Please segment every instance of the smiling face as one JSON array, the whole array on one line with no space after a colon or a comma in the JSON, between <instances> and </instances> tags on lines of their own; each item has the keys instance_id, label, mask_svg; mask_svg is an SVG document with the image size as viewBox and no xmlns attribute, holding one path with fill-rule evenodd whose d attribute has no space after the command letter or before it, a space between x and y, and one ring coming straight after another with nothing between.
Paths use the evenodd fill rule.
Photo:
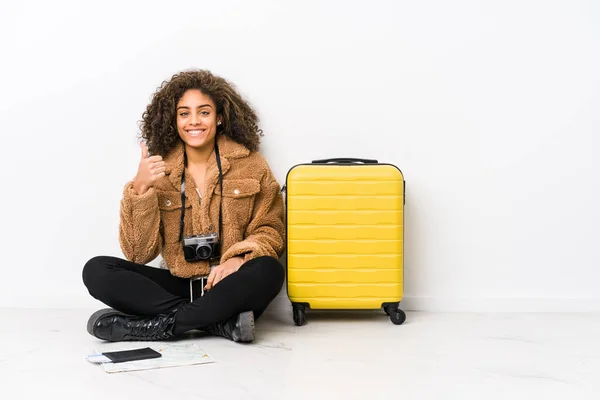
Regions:
<instances>
[{"instance_id":1,"label":"smiling face","mask_svg":"<svg viewBox=\"0 0 600 400\"><path fill-rule=\"evenodd\" d=\"M186 91L177 104L177 128L180 137L188 147L198 150L204 150L213 147L217 129L217 124L220 123L220 118L217 114L216 106L210 97L205 95L199 89L191 89Z\"/></svg>"}]
</instances>

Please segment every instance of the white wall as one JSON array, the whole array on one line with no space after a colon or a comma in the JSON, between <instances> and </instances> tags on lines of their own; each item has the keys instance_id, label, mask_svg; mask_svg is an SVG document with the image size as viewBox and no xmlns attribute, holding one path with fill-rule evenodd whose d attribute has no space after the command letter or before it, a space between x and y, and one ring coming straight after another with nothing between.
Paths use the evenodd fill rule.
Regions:
<instances>
[{"instance_id":1,"label":"white wall","mask_svg":"<svg viewBox=\"0 0 600 400\"><path fill-rule=\"evenodd\" d=\"M154 89L174 72L191 67L207 68L233 81L259 110L265 135L263 149L281 183L293 164L333 156L372 157L399 166L407 178L406 233L406 305L409 309L498 311L505 310L600 310L598 232L600 224L600 162L596 156L600 148L600 5L594 1L337 1L180 1L176 2L108 1L103 2L61 1L1 2L0 11L1 144L2 276L0 280L0 306L51 307L96 307L80 280L84 261L97 254L121 255L117 239L118 209L123 184L135 174L139 155L136 138L138 121ZM287 304L283 293L278 305Z\"/></svg>"}]
</instances>

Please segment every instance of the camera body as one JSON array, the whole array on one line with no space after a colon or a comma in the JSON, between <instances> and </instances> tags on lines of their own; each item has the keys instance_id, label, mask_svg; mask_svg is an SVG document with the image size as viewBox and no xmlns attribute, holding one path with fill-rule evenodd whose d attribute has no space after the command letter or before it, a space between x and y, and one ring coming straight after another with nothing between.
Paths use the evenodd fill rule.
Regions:
<instances>
[{"instance_id":1,"label":"camera body","mask_svg":"<svg viewBox=\"0 0 600 400\"><path fill-rule=\"evenodd\" d=\"M197 261L208 260L220 256L220 248L217 235L216 233L205 234L186 236L183 239L183 246L184 256L186 261Z\"/></svg>"}]
</instances>

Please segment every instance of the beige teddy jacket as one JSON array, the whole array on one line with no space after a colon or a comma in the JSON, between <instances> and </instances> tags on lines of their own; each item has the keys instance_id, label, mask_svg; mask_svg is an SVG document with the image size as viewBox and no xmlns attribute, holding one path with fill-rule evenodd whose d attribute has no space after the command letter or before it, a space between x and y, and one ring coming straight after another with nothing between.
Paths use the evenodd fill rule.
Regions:
<instances>
[{"instance_id":1,"label":"beige teddy jacket","mask_svg":"<svg viewBox=\"0 0 600 400\"><path fill-rule=\"evenodd\" d=\"M244 146L223 135L217 135L217 141L219 148L223 174L223 232L221 256L221 263L234 256L243 255L245 261L262 256L280 257L284 247L283 199L280 188L264 158L257 152L251 152ZM144 194L138 196L132 187L133 181L126 184L121 202L119 234L121 248L126 258L134 263L147 264L161 254L167 266L173 275L184 278L208 274L210 270L209 261L189 262L185 260L179 235L181 208L180 177L184 169L183 143L181 143L164 158L166 165L166 175ZM218 232L220 190L216 157L213 153L207 166L205 196L201 199L198 195L191 175L185 173L185 203L184 236Z\"/></svg>"}]
</instances>

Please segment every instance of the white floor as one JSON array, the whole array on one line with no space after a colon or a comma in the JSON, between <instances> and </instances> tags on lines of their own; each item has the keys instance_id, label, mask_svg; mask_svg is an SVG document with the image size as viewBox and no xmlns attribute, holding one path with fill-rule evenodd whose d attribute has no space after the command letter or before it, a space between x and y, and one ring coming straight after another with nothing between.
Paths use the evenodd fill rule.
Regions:
<instances>
[{"instance_id":1,"label":"white floor","mask_svg":"<svg viewBox=\"0 0 600 400\"><path fill-rule=\"evenodd\" d=\"M0 385L3 399L174 399L557 399L600 399L600 314L445 314L409 312L407 322L401 326L394 326L382 312L336 313L311 313L307 325L299 328L294 325L288 312L274 312L264 316L257 325L257 342L244 346L220 338L192 335L184 340L194 341L217 361L212 364L127 373L107 374L98 366L85 361L85 357L99 343L84 330L88 315L95 310L60 310L0 309L0 341L3 345L0 354Z\"/></svg>"}]
</instances>

